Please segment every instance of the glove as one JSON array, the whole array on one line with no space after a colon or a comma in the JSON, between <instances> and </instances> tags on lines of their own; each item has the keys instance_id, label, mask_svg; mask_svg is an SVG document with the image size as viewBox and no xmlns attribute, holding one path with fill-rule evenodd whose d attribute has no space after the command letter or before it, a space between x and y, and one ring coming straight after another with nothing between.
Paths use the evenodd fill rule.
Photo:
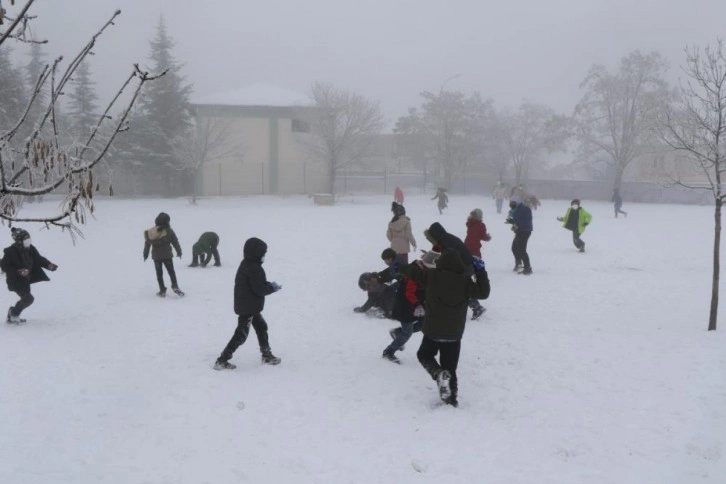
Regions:
<instances>
[{"instance_id":1,"label":"glove","mask_svg":"<svg viewBox=\"0 0 726 484\"><path fill-rule=\"evenodd\" d=\"M275 292L280 290L283 287L276 282L270 282L271 287L272 287Z\"/></svg>"},{"instance_id":2,"label":"glove","mask_svg":"<svg viewBox=\"0 0 726 484\"><path fill-rule=\"evenodd\" d=\"M179 258L182 258L182 254L181 252L177 254L178 259Z\"/></svg>"},{"instance_id":3,"label":"glove","mask_svg":"<svg viewBox=\"0 0 726 484\"><path fill-rule=\"evenodd\" d=\"M28 277L30 273L28 269L24 268L20 269L19 268L17 272L20 276L24 277Z\"/></svg>"},{"instance_id":4,"label":"glove","mask_svg":"<svg viewBox=\"0 0 726 484\"><path fill-rule=\"evenodd\" d=\"M413 315L413 316L418 318L424 316L425 312L424 308L420 305L418 305L414 308Z\"/></svg>"},{"instance_id":5,"label":"glove","mask_svg":"<svg viewBox=\"0 0 726 484\"><path fill-rule=\"evenodd\" d=\"M472 257L473 265L476 271L484 271L485 269L485 263L482 258L476 257Z\"/></svg>"},{"instance_id":6,"label":"glove","mask_svg":"<svg viewBox=\"0 0 726 484\"><path fill-rule=\"evenodd\" d=\"M563 221L563 217L559 217L558 215L557 220L561 222Z\"/></svg>"},{"instance_id":7,"label":"glove","mask_svg":"<svg viewBox=\"0 0 726 484\"><path fill-rule=\"evenodd\" d=\"M50 263L48 267L49 270L52 271L56 271L58 267L56 264L52 263Z\"/></svg>"},{"instance_id":8,"label":"glove","mask_svg":"<svg viewBox=\"0 0 726 484\"><path fill-rule=\"evenodd\" d=\"M583 224L584 227L585 225L585 227L589 225L590 224L586 222L586 223Z\"/></svg>"},{"instance_id":9,"label":"glove","mask_svg":"<svg viewBox=\"0 0 726 484\"><path fill-rule=\"evenodd\" d=\"M364 312L363 308L361 307L356 307L352 310L357 313L361 313Z\"/></svg>"},{"instance_id":10,"label":"glove","mask_svg":"<svg viewBox=\"0 0 726 484\"><path fill-rule=\"evenodd\" d=\"M491 241L491 235L487 233L484 238L483 240L486 241Z\"/></svg>"}]
</instances>

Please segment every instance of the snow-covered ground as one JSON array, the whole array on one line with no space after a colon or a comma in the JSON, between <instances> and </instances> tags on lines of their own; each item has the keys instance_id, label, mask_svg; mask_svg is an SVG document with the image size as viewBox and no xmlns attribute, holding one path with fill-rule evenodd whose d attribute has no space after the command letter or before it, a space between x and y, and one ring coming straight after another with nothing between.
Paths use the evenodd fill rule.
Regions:
<instances>
[{"instance_id":1,"label":"snow-covered ground","mask_svg":"<svg viewBox=\"0 0 726 484\"><path fill-rule=\"evenodd\" d=\"M712 207L626 204L630 217L613 219L610 203L582 202L595 218L585 234L587 253L578 253L556 219L570 202L545 200L534 216L535 230L529 244L534 276L515 275L510 250L512 235L488 198L453 196L443 217L426 197L409 197L405 204L421 247L428 247L421 231L435 220L463 238L468 211L479 206L493 238L483 249L493 289L483 319L467 323L459 369L460 409L437 406L436 387L414 357L421 335L413 335L397 366L380 358L394 323L354 314L352 308L366 300L356 283L360 272L380 269L391 198L382 196L356 197L333 207L316 207L308 197L265 197L206 199L193 206L186 200L100 200L93 220L75 247L65 233L27 225L40 252L60 267L50 282L33 285L36 303L25 312L26 326L0 326L0 483L9 483L388 483L726 483L726 321L718 332L707 332L712 242ZM245 238L259 236L270 245L265 264L268 278L284 285L282 291L268 297L265 310L273 352L284 359L278 367L262 367L254 334L235 354L236 371L214 371L210 368L237 325L232 304L233 281ZM158 299L152 262L142 262L143 235L159 211L168 212L184 249L184 260L175 259L180 285L188 296ZM222 268L190 269L191 245L207 229L219 232ZM56 208L47 203L28 206L28 213ZM3 291L4 308L15 302L14 294ZM2 230L4 243L10 244L9 231Z\"/></svg>"}]
</instances>

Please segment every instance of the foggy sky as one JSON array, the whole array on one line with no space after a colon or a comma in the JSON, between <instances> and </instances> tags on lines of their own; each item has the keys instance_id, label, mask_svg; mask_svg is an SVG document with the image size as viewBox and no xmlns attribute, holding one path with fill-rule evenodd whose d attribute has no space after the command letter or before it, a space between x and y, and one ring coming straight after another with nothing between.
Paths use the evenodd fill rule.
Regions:
<instances>
[{"instance_id":1,"label":"foggy sky","mask_svg":"<svg viewBox=\"0 0 726 484\"><path fill-rule=\"evenodd\" d=\"M380 101L390 123L420 103L420 90L438 91L445 79L461 74L446 84L447 89L481 93L495 100L495 107L516 106L524 99L544 103L567 115L582 94L578 86L593 62L614 67L619 59L634 49L659 51L671 62L670 82L679 80L684 45L714 43L719 36L726 36L726 0L515 0L494 2L483 0L216 0L209 2L196 0L37 0L31 13L39 16L34 25L35 36L48 39L47 53L70 57L118 7L123 11L116 24L99 42L90 66L103 101L137 61L148 65L149 43L161 14L176 44L175 56L186 64L183 72L194 86L195 97L262 82L306 93L312 81L328 81ZM24 53L28 48L15 46L16 53Z\"/></svg>"}]
</instances>

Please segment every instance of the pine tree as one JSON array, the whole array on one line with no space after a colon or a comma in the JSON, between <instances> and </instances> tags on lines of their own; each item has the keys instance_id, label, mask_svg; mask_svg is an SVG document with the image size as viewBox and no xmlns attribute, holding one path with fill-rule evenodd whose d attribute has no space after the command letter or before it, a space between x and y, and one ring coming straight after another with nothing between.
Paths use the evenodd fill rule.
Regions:
<instances>
[{"instance_id":1,"label":"pine tree","mask_svg":"<svg viewBox=\"0 0 726 484\"><path fill-rule=\"evenodd\" d=\"M11 50L5 45L0 46L0 133L13 128L14 126L21 118L27 103L27 97L22 72L14 66L11 60Z\"/></svg>"},{"instance_id":2,"label":"pine tree","mask_svg":"<svg viewBox=\"0 0 726 484\"><path fill-rule=\"evenodd\" d=\"M73 87L69 95L68 115L70 118L71 134L83 143L88 137L98 121L100 113L97 104L98 97L94 87L96 83L91 80L91 76L90 69L87 62L83 62L79 66L71 83Z\"/></svg>"},{"instance_id":3,"label":"pine tree","mask_svg":"<svg viewBox=\"0 0 726 484\"><path fill-rule=\"evenodd\" d=\"M169 71L164 76L148 87L141 102L134 129L136 133L133 152L136 159L143 162L146 172L143 180L146 184L146 192L162 190L168 195L181 193L185 173L174 154L173 144L176 140L183 139L191 135L191 114L189 110L189 98L192 88L180 73L182 66L174 57L172 53L174 42L168 33L163 18L160 18L154 38L150 41L152 65L148 71L153 72Z\"/></svg>"}]
</instances>

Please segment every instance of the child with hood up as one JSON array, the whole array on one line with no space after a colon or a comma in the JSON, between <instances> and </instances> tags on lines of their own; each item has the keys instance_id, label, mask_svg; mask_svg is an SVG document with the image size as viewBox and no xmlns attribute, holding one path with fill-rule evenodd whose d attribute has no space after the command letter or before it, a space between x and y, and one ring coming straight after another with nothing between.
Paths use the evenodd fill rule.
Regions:
<instances>
[{"instance_id":1,"label":"child with hood up","mask_svg":"<svg viewBox=\"0 0 726 484\"><path fill-rule=\"evenodd\" d=\"M155 219L155 226L145 231L144 232L145 246L144 244L143 256L144 262L148 259L150 249L151 255L154 262L159 290L157 294L160 297L165 297L167 289L164 282L163 269L165 267L170 278L173 291L179 296L184 296L184 292L179 289L173 263L172 245L180 259L182 256L182 251L176 235L174 231L170 226L170 216L162 211Z\"/></svg>"},{"instance_id":2,"label":"child with hood up","mask_svg":"<svg viewBox=\"0 0 726 484\"><path fill-rule=\"evenodd\" d=\"M440 398L449 405L458 406L458 380L456 372L461 350L461 341L465 327L468 303L469 299L486 299L490 293L490 285L483 261L477 258L474 271L476 283L472 278L458 251L451 248L444 250L436 262L436 268L426 268L421 260L400 268L400 272L424 288L425 293L423 337L417 356L421 364L438 385ZM435 360L439 353L439 361Z\"/></svg>"},{"instance_id":3,"label":"child with hood up","mask_svg":"<svg viewBox=\"0 0 726 484\"><path fill-rule=\"evenodd\" d=\"M471 255L481 258L481 253L482 241L491 241L491 236L487 231L486 225L482 222L483 215L481 209L476 208L470 212L469 216L466 223L467 232L464 243Z\"/></svg>"}]
</instances>

